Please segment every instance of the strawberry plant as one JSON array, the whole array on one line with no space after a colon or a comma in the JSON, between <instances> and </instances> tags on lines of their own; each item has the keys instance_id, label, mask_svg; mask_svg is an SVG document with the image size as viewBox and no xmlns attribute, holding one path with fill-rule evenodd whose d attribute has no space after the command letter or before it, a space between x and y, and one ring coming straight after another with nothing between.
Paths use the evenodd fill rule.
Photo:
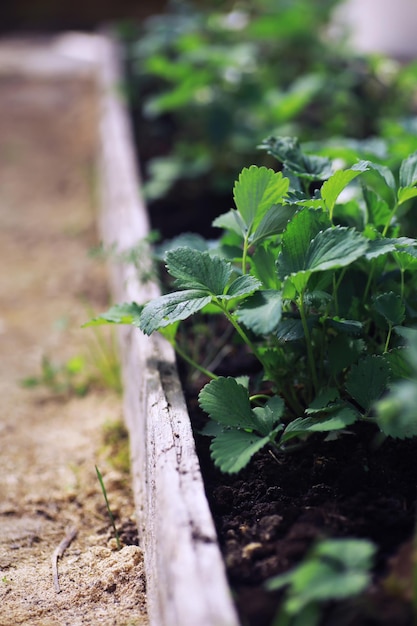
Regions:
<instances>
[{"instance_id":1,"label":"strawberry plant","mask_svg":"<svg viewBox=\"0 0 417 626\"><path fill-rule=\"evenodd\" d=\"M311 437L333 438L344 435L357 422L371 423L385 436L404 438L417 435L417 422L412 412L401 416L376 409L393 388L413 374L408 353L408 341L416 334L416 294L417 241L407 227L417 188L417 152L405 158L396 174L384 165L363 159L344 169L335 169L331 159L306 153L295 138L269 138L262 146L280 162L281 172L254 165L242 171L234 187L235 208L215 219L214 225L224 232L216 243L191 237L172 242L165 256L167 270L174 282L170 291L145 304L117 305L89 324L132 323L148 335L159 330L183 358L211 379L199 393L199 405L211 418L202 433L212 438L211 453L215 464L226 473L239 472L259 450L268 445L278 455L308 442ZM243 370L235 377L220 376L195 361L178 340L180 323L193 315L222 316L228 321L243 352L250 353L258 365L256 374L250 376Z\"/></svg>"}]
</instances>

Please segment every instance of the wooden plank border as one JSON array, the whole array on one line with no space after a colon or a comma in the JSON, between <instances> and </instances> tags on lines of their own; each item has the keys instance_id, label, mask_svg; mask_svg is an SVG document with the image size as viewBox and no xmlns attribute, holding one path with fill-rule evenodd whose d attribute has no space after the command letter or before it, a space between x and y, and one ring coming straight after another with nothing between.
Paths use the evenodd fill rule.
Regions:
<instances>
[{"instance_id":1,"label":"wooden plank border","mask_svg":"<svg viewBox=\"0 0 417 626\"><path fill-rule=\"evenodd\" d=\"M169 344L159 336L146 337L138 330L131 327L119 327L124 384L124 409L126 422L130 431L133 486L141 544L144 551L147 585L148 612L151 626L239 626L229 589L212 519L206 498L188 415L177 373L174 354ZM65 33L47 38L25 37L0 39L0 66L16 73L40 79L60 77L91 80L96 83L99 120L97 149L101 206L100 223L103 241L106 247L114 246L120 253L130 249L150 231L146 208L140 196L140 181L138 176L128 112L124 102L121 89L123 78L116 44L109 36ZM110 278L114 302L131 301L143 302L158 294L156 284L140 284L134 265L112 261L110 265Z\"/></svg>"},{"instance_id":2,"label":"wooden plank border","mask_svg":"<svg viewBox=\"0 0 417 626\"><path fill-rule=\"evenodd\" d=\"M172 347L159 336L146 337L138 330L130 327L121 329L120 340L125 394L124 399L125 418L130 432L133 480L138 521L145 560L149 617L152 626L238 626L238 621L231 597L211 515L206 498L189 419L176 368ZM130 249L149 232L146 209L140 197L140 187L128 114L120 90L122 79L117 46L110 38L101 39L100 65L100 185L102 205L101 231L105 247L114 246L119 253ZM113 297L116 302L130 301L143 302L158 293L155 284L140 284L134 266L122 263L112 263L111 278Z\"/></svg>"}]
</instances>

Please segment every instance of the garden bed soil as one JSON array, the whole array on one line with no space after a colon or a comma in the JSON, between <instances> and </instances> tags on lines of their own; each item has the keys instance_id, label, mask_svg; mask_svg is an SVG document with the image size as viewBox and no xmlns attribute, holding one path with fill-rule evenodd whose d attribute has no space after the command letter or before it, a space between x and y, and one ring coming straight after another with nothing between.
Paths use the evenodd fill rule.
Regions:
<instances>
[{"instance_id":1,"label":"garden bed soil","mask_svg":"<svg viewBox=\"0 0 417 626\"><path fill-rule=\"evenodd\" d=\"M378 549L372 586L360 599L328 610L323 617L322 625L355 626L397 625L410 626L415 623L412 611L413 586L412 575L415 552L413 545L417 475L415 464L416 443L386 441L375 450L375 431L358 428L336 442L317 442L296 453L274 459L266 452L258 454L248 468L236 476L228 477L215 470L208 457L206 441L199 441L199 451L207 494L215 522L230 581L243 625L266 626L271 624L279 602L280 595L266 592L264 582L273 576L288 571L302 559L315 541L327 538L353 537L373 540Z\"/></svg>"},{"instance_id":2,"label":"garden bed soil","mask_svg":"<svg viewBox=\"0 0 417 626\"><path fill-rule=\"evenodd\" d=\"M73 356L84 355L92 333L79 327L92 313L109 305L104 266L87 252L97 244L93 169L96 151L97 108L96 87L91 77L71 77L63 73L33 77L10 71L10 60L15 57L15 47L3 41L0 46L0 251L3 269L0 275L1 310L0 315L1 470L0 489L0 588L1 622L2 626L70 624L74 626L147 625L142 550L138 545L129 475L111 463L112 450L104 445L104 424L121 422L121 400L117 393L93 381L83 398L70 391L60 392L41 386L29 390L21 385L23 379L40 375L42 357L47 356L55 363L64 364ZM122 549L118 552L95 470L97 464L101 470L122 540ZM53 583L51 556L74 526L78 532L58 560L60 594ZM36 50L23 45L22 54L36 60ZM44 54L52 64L53 52L46 47Z\"/></svg>"}]
</instances>

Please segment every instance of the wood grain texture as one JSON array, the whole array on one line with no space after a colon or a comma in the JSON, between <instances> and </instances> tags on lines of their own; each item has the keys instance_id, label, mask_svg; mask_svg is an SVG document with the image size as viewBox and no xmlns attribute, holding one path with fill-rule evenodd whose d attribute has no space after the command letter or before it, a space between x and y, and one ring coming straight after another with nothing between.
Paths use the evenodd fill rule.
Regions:
<instances>
[{"instance_id":1,"label":"wood grain texture","mask_svg":"<svg viewBox=\"0 0 417 626\"><path fill-rule=\"evenodd\" d=\"M238 626L238 621L227 584L223 562L217 542L215 530L206 498L188 415L176 369L175 358L172 348L160 335L145 337L137 328L121 328L120 340L125 392L125 415L131 438L133 478L137 512L147 574L147 588L150 620L153 626ZM140 184L137 173L128 116L118 88L121 80L117 51L111 40L103 39L102 46L101 98L100 171L103 210L101 224L103 241L106 246L113 246L120 252L128 250L148 233L149 227L146 211L139 194ZM142 303L159 292L154 284L141 284L132 265L114 262L110 265L114 302L133 301Z\"/></svg>"}]
</instances>

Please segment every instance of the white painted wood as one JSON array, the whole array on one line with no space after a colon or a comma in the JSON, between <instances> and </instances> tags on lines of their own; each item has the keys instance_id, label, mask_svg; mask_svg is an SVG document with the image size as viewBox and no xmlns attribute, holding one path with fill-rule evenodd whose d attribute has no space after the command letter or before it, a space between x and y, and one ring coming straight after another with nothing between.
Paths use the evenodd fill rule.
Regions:
<instances>
[{"instance_id":1,"label":"white painted wood","mask_svg":"<svg viewBox=\"0 0 417 626\"><path fill-rule=\"evenodd\" d=\"M124 328L121 337L125 394L125 414L131 436L134 487L140 532L145 555L149 615L152 626L238 626L238 621L227 584L224 567L204 489L189 420L176 369L175 358L171 346L159 336L146 337L136 328ZM116 48L110 40L103 39L101 54L101 159L100 174L103 204L102 233L106 246L115 246L118 251L126 251L147 234L149 226L146 211L140 196L140 189L128 117L119 88L121 79ZM112 263L112 283L115 302L130 301L143 302L158 293L154 284L141 285L132 265Z\"/></svg>"}]
</instances>

